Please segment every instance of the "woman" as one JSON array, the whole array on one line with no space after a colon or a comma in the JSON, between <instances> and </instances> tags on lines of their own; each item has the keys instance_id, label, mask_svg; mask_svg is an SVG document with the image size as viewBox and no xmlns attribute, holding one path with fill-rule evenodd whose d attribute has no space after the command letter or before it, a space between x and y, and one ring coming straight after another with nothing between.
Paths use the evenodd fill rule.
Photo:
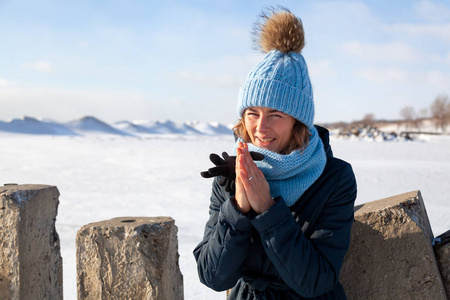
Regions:
<instances>
[{"instance_id":1,"label":"woman","mask_svg":"<svg viewBox=\"0 0 450 300\"><path fill-rule=\"evenodd\" d=\"M200 279L204 284L219 292L232 288L227 299L346 299L345 293L338 280L340 268L349 245L354 203L356 196L356 181L351 167L348 163L333 157L329 142L327 129L313 126L314 108L311 85L305 61L300 53L304 45L304 34L301 21L285 9L263 16L264 22L259 25L258 42L267 54L248 76L239 95L238 110L241 120L235 128L237 139L234 149L236 157L223 154L224 160L213 154L210 158L217 166L201 174L205 177L216 176L213 185L210 208L210 217L206 225L203 240L194 251Z\"/></svg>"}]
</instances>

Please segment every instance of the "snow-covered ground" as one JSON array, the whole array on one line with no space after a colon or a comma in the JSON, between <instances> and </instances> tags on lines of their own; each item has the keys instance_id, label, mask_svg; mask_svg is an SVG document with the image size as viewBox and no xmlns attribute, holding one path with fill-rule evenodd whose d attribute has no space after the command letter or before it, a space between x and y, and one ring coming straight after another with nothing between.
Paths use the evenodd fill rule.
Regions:
<instances>
[{"instance_id":1,"label":"snow-covered ground","mask_svg":"<svg viewBox=\"0 0 450 300\"><path fill-rule=\"evenodd\" d=\"M204 179L198 174L211 166L207 156L212 152L218 153L231 150L234 138L230 135L215 136L185 135L148 135L142 138L116 135L58 136L0 133L1 146L0 151L0 183L32 183L56 185L61 193L59 210L56 225L61 240L64 274L64 299L76 299L75 238L77 230L85 224L121 216L169 216L174 217L178 230L180 265L184 278L185 299L217 299L217 294L199 283L192 251L202 237L203 227L208 217L208 210L211 179ZM414 190L421 190L435 236L450 229L450 186L448 182L450 175L450 136L432 136L423 141L407 142L367 142L355 140L332 140L334 155L352 163L358 182L358 204Z\"/></svg>"}]
</instances>

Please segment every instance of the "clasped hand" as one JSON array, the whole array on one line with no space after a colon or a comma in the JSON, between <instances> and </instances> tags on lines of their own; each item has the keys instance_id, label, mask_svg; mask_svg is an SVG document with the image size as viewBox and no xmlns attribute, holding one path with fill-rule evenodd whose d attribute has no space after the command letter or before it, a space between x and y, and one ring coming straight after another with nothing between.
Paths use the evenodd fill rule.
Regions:
<instances>
[{"instance_id":1,"label":"clasped hand","mask_svg":"<svg viewBox=\"0 0 450 300\"><path fill-rule=\"evenodd\" d=\"M237 208L243 213L246 214L252 209L258 214L266 211L275 203L270 194L270 187L261 170L255 164L248 150L247 144L239 142L237 147L236 168L236 192L235 196Z\"/></svg>"},{"instance_id":2,"label":"clasped hand","mask_svg":"<svg viewBox=\"0 0 450 300\"><path fill-rule=\"evenodd\" d=\"M201 176L205 178L209 178L213 177L220 176L219 185L224 186L227 192L235 191L236 165L236 156L230 156L225 152L222 153L222 158L218 155L214 153L210 153L210 159L216 167L209 168L207 171L200 172ZM259 161L264 159L264 155L260 153L256 152L249 152L251 157L255 161Z\"/></svg>"}]
</instances>

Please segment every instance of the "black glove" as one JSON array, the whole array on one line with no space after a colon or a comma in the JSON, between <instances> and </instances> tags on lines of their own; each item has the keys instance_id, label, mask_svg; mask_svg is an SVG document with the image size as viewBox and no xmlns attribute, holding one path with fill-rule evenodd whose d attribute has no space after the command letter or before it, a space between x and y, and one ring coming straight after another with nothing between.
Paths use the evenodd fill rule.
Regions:
<instances>
[{"instance_id":1,"label":"black glove","mask_svg":"<svg viewBox=\"0 0 450 300\"><path fill-rule=\"evenodd\" d=\"M236 163L236 156L229 156L225 151L222 154L223 159L218 155L214 153L210 154L210 159L216 166L209 169L200 173L202 177L207 178L218 176L223 176L219 181L220 186L225 186L225 190L228 192L235 190L235 181L236 175L235 171ZM249 152L251 156L254 161L260 161L264 159L264 155L260 153L256 152Z\"/></svg>"}]
</instances>

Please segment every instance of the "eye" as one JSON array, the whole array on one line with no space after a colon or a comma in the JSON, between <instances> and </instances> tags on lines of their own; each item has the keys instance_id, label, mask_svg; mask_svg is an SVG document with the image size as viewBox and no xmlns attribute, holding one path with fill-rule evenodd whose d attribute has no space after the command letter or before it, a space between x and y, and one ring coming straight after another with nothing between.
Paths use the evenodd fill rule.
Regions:
<instances>
[{"instance_id":1,"label":"eye","mask_svg":"<svg viewBox=\"0 0 450 300\"><path fill-rule=\"evenodd\" d=\"M247 116L256 117L258 116L258 114L254 112L247 112L246 114Z\"/></svg>"},{"instance_id":2,"label":"eye","mask_svg":"<svg viewBox=\"0 0 450 300\"><path fill-rule=\"evenodd\" d=\"M282 115L278 114L272 114L271 117L283 118L282 117Z\"/></svg>"}]
</instances>

